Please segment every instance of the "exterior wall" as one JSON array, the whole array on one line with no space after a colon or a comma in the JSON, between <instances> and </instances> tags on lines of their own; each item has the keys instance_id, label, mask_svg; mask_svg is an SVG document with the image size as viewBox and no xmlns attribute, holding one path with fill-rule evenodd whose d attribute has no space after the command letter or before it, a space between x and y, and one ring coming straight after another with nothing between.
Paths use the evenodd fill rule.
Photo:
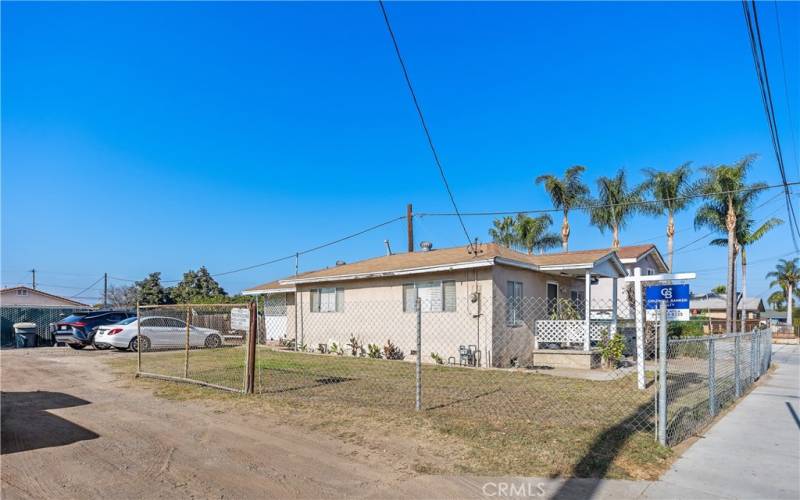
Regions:
<instances>
[{"instance_id":1,"label":"exterior wall","mask_svg":"<svg viewBox=\"0 0 800 500\"><path fill-rule=\"evenodd\" d=\"M613 279L601 277L596 284L593 284L591 290L592 310L598 314L610 317L612 299ZM617 315L619 320L634 319L634 305L635 301L633 283L628 283L618 278ZM652 270L652 274L657 274L661 272L657 260L652 253L635 263L623 263L627 276L634 276L634 267L641 267L641 275L648 275L648 270Z\"/></svg>"},{"instance_id":2,"label":"exterior wall","mask_svg":"<svg viewBox=\"0 0 800 500\"><path fill-rule=\"evenodd\" d=\"M7 290L0 293L0 303L5 306L23 305L44 306L54 306L69 307L73 308L78 307L87 307L68 300L61 299L38 293L33 290L28 290L28 295L17 295L17 290Z\"/></svg>"},{"instance_id":3,"label":"exterior wall","mask_svg":"<svg viewBox=\"0 0 800 500\"><path fill-rule=\"evenodd\" d=\"M408 356L416 347L416 313L403 311L403 284L413 282L454 280L456 287L456 310L452 312L422 312L422 361L432 363L431 353L438 353L446 361L451 357L459 362L459 346L476 346L481 352L482 363L491 358L491 301L492 285L490 268L475 269L375 279L297 285L299 342L316 351L321 343L330 346L333 342L346 348L351 337L356 337L364 345L372 343L383 347L389 339ZM311 312L310 289L321 287L341 287L344 291L343 311L339 312ZM294 338L294 309L287 307L289 337ZM478 302L471 302L470 297L476 289L482 296Z\"/></svg>"},{"instance_id":4,"label":"exterior wall","mask_svg":"<svg viewBox=\"0 0 800 500\"><path fill-rule=\"evenodd\" d=\"M509 266L495 265L493 274L494 300L494 320L492 324L493 337L492 352L492 366L503 367L512 365L523 366L533 362L534 338L535 320L547 319L547 282L558 282L558 298L569 300L571 290L583 291L583 283L575 278L549 274ZM522 282L522 320L519 326L508 325L506 320L507 304L507 281Z\"/></svg>"}]
</instances>

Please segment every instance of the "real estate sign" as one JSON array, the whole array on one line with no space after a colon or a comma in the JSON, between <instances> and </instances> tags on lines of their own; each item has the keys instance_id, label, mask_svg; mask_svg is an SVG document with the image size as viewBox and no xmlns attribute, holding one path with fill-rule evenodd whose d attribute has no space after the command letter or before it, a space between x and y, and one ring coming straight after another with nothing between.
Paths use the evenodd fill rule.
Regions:
<instances>
[{"instance_id":1,"label":"real estate sign","mask_svg":"<svg viewBox=\"0 0 800 500\"><path fill-rule=\"evenodd\" d=\"M249 330L249 312L248 308L232 308L231 311L231 330L242 330L246 331Z\"/></svg>"},{"instance_id":2,"label":"real estate sign","mask_svg":"<svg viewBox=\"0 0 800 500\"><path fill-rule=\"evenodd\" d=\"M667 301L667 319L677 321L688 321L690 318L690 293L688 284L680 284L678 285L656 285L646 287L645 303L647 320L652 321L658 320L660 301Z\"/></svg>"}]
</instances>

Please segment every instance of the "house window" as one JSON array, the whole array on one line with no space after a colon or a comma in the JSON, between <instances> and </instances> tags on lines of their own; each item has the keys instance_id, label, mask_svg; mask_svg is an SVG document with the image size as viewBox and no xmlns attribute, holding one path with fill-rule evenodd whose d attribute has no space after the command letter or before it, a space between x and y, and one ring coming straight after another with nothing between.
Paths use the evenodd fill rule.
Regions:
<instances>
[{"instance_id":1,"label":"house window","mask_svg":"<svg viewBox=\"0 0 800 500\"><path fill-rule=\"evenodd\" d=\"M653 275L655 274L655 270L652 268L647 268L646 273L648 275Z\"/></svg>"},{"instance_id":2,"label":"house window","mask_svg":"<svg viewBox=\"0 0 800 500\"><path fill-rule=\"evenodd\" d=\"M311 312L343 312L344 292L344 288L323 288L313 289L310 291L311 299Z\"/></svg>"},{"instance_id":3,"label":"house window","mask_svg":"<svg viewBox=\"0 0 800 500\"><path fill-rule=\"evenodd\" d=\"M420 299L421 312L452 312L456 311L456 298L455 281L449 280L447 281L435 281L408 283L403 285L403 312L414 312L417 298Z\"/></svg>"},{"instance_id":4,"label":"house window","mask_svg":"<svg viewBox=\"0 0 800 500\"><path fill-rule=\"evenodd\" d=\"M16 295L21 296L28 296L28 290L24 289L19 289L16 291Z\"/></svg>"},{"instance_id":5,"label":"house window","mask_svg":"<svg viewBox=\"0 0 800 500\"><path fill-rule=\"evenodd\" d=\"M522 309L523 287L522 282L508 281L507 284L507 309L506 313L508 326L518 326L522 324Z\"/></svg>"},{"instance_id":6,"label":"house window","mask_svg":"<svg viewBox=\"0 0 800 500\"><path fill-rule=\"evenodd\" d=\"M552 315L556 311L558 303L558 284L554 282L547 282L547 314Z\"/></svg>"}]
</instances>

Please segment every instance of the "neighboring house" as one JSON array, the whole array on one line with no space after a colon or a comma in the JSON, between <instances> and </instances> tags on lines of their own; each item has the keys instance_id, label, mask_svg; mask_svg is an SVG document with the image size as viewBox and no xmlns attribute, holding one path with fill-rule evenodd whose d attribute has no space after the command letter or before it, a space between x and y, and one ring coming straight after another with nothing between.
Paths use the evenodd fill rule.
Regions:
<instances>
[{"instance_id":1,"label":"neighboring house","mask_svg":"<svg viewBox=\"0 0 800 500\"><path fill-rule=\"evenodd\" d=\"M267 338L289 338L316 350L321 345L346 345L351 337L383 346L389 339L410 355L416 348L416 299L420 299L422 314L422 357L430 362L430 353L435 352L446 360L452 356L458 363L460 346L475 346L484 366L506 366L522 362L533 351L536 322L558 314L563 304L579 317L573 319L589 331L583 296L592 304L593 280L622 278L626 275L625 267L615 251L606 249L537 255L528 255L492 243L478 245L478 252L472 252L470 246L465 246L389 255L305 273L253 287L243 292L248 295L265 295Z\"/></svg>"},{"instance_id":2,"label":"neighboring house","mask_svg":"<svg viewBox=\"0 0 800 500\"><path fill-rule=\"evenodd\" d=\"M785 311L769 310L762 313L761 318L767 322L770 326L787 325L787 312Z\"/></svg>"},{"instance_id":3,"label":"neighboring house","mask_svg":"<svg viewBox=\"0 0 800 500\"><path fill-rule=\"evenodd\" d=\"M624 267L626 276L634 276L636 267L640 269L640 275L651 275L669 272L667 266L656 246L652 244L637 245L621 247L615 251ZM610 318L613 292L613 279L602 277L592 287L593 302L592 307L592 318ZM634 307L635 301L633 283L619 282L617 289L618 319L633 319L635 311ZM614 249L608 248L609 253Z\"/></svg>"},{"instance_id":4,"label":"neighboring house","mask_svg":"<svg viewBox=\"0 0 800 500\"><path fill-rule=\"evenodd\" d=\"M62 306L69 307L89 307L88 305L77 301L48 293L25 286L8 287L0 290L0 305L5 306L17 306L21 305L28 306L39 306L58 307Z\"/></svg>"},{"instance_id":5,"label":"neighboring house","mask_svg":"<svg viewBox=\"0 0 800 500\"><path fill-rule=\"evenodd\" d=\"M713 292L698 296L692 296L690 300L690 310L692 315L703 315L710 319L724 320L726 317L726 295ZM741 294L737 292L737 318L741 319L742 311L746 309L746 319L759 319L765 311L765 307L762 299L758 297L750 297L742 299Z\"/></svg>"}]
</instances>

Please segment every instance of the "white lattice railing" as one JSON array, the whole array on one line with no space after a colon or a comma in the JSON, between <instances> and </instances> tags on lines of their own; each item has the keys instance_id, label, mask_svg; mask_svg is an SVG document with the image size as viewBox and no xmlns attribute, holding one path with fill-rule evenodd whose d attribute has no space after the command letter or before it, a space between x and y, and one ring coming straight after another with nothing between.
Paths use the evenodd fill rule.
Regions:
<instances>
[{"instance_id":1,"label":"white lattice railing","mask_svg":"<svg viewBox=\"0 0 800 500\"><path fill-rule=\"evenodd\" d=\"M584 343L585 333L585 320L539 320L535 322L535 348L538 349L540 343L557 343L561 344L580 343ZM590 340L600 340L603 331L610 331L611 321L606 321L590 320Z\"/></svg>"}]
</instances>

